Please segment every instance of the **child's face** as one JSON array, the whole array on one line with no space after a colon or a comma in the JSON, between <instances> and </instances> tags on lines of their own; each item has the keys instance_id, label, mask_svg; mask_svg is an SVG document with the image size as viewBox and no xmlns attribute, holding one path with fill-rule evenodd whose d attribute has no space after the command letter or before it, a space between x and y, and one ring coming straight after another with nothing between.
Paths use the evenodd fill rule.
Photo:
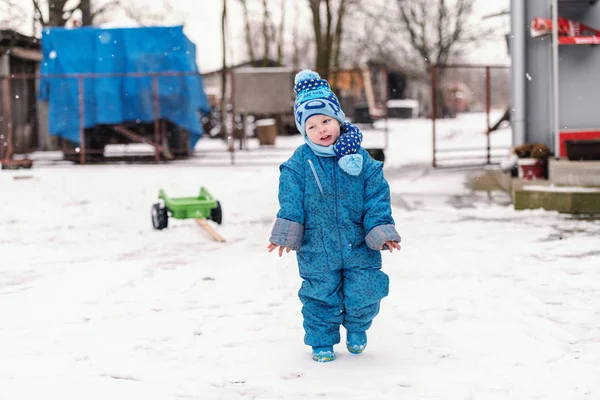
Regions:
<instances>
[{"instance_id":1,"label":"child's face","mask_svg":"<svg viewBox=\"0 0 600 400\"><path fill-rule=\"evenodd\" d=\"M314 143L325 147L334 144L340 136L340 123L335 119L326 115L313 115L307 119L305 127L308 138Z\"/></svg>"}]
</instances>

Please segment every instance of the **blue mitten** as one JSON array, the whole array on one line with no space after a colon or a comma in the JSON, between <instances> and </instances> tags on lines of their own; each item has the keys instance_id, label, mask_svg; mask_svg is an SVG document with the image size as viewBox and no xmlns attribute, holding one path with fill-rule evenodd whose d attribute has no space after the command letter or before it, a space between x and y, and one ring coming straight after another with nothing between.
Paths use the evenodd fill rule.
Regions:
<instances>
[{"instance_id":1,"label":"blue mitten","mask_svg":"<svg viewBox=\"0 0 600 400\"><path fill-rule=\"evenodd\" d=\"M358 176L362 169L363 160L361 155L357 154L360 148L362 140L362 134L357 127L346 121L341 127L340 131L341 135L334 145L334 152L339 159L338 163L342 170L351 175Z\"/></svg>"}]
</instances>

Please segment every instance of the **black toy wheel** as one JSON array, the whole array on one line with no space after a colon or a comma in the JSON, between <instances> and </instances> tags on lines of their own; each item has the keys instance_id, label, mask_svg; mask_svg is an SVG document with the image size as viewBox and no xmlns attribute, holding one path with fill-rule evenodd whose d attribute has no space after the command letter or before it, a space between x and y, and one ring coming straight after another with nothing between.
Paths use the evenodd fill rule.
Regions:
<instances>
[{"instance_id":1,"label":"black toy wheel","mask_svg":"<svg viewBox=\"0 0 600 400\"><path fill-rule=\"evenodd\" d=\"M168 227L168 217L167 208L160 203L155 203L152 207L151 215L152 217L152 223L153 227L157 230L161 230Z\"/></svg>"},{"instance_id":2,"label":"black toy wheel","mask_svg":"<svg viewBox=\"0 0 600 400\"><path fill-rule=\"evenodd\" d=\"M219 201L217 201L217 203L216 207L211 210L211 213L209 219L220 225L222 222L222 210L221 205Z\"/></svg>"}]
</instances>

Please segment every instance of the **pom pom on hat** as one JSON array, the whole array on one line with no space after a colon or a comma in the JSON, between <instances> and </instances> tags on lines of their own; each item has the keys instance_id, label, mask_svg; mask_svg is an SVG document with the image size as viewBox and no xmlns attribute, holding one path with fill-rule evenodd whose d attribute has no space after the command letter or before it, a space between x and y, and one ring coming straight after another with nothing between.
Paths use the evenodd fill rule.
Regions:
<instances>
[{"instance_id":1,"label":"pom pom on hat","mask_svg":"<svg viewBox=\"0 0 600 400\"><path fill-rule=\"evenodd\" d=\"M302 81L306 80L315 79L321 79L320 75L314 71L307 69L306 69L297 73L295 77L295 82L293 83L297 84Z\"/></svg>"},{"instance_id":2,"label":"pom pom on hat","mask_svg":"<svg viewBox=\"0 0 600 400\"><path fill-rule=\"evenodd\" d=\"M302 102L306 101L306 98L314 98L315 91L320 91L320 95L316 97L327 97L330 95L334 95L327 80L321 78L318 73L309 69L305 69L296 74L295 79L294 90L297 96L297 100Z\"/></svg>"}]
</instances>

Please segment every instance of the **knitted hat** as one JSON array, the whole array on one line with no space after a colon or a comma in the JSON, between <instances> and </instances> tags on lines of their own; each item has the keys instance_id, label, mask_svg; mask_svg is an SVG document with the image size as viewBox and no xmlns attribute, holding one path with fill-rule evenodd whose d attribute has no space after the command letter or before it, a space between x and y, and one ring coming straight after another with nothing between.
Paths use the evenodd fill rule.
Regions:
<instances>
[{"instance_id":1,"label":"knitted hat","mask_svg":"<svg viewBox=\"0 0 600 400\"><path fill-rule=\"evenodd\" d=\"M345 115L336 96L331 89L329 83L320 77L316 72L309 70L303 70L296 75L294 90L296 94L296 100L294 106L294 111L296 126L303 136L306 143L317 155L327 157L337 157L339 166L350 175L357 175L361 173L363 160L361 155L357 154L362 140L362 134L359 129L345 120ZM307 120L313 115L326 115L335 119L340 122L340 136L334 144L327 147L320 146L313 143L308 137L305 129Z\"/></svg>"},{"instance_id":2,"label":"knitted hat","mask_svg":"<svg viewBox=\"0 0 600 400\"><path fill-rule=\"evenodd\" d=\"M331 117L343 124L345 121L345 115L336 96L331 89L328 81L320 78L319 74L311 70L304 70L296 74L294 90L296 94L296 100L294 106L294 113L297 127L303 136L306 136L306 132L305 127L307 119L314 115L326 115Z\"/></svg>"}]
</instances>

